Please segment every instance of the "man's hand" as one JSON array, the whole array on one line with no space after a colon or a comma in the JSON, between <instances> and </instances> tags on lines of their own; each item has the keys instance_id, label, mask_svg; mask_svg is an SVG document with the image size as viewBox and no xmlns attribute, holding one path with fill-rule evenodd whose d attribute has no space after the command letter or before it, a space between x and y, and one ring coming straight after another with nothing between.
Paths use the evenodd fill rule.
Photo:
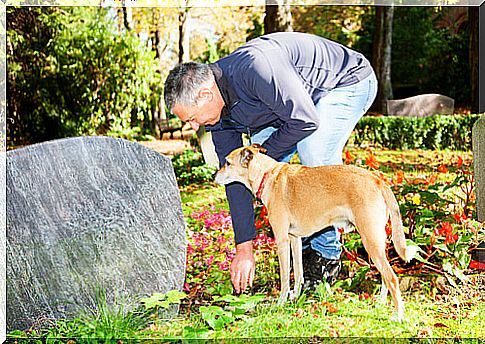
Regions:
<instances>
[{"instance_id":1,"label":"man's hand","mask_svg":"<svg viewBox=\"0 0 485 344\"><path fill-rule=\"evenodd\" d=\"M237 293L244 292L248 285L252 287L255 271L255 262L254 258L253 253L252 241L249 241L236 245L236 254L234 258L230 269L231 281Z\"/></svg>"}]
</instances>

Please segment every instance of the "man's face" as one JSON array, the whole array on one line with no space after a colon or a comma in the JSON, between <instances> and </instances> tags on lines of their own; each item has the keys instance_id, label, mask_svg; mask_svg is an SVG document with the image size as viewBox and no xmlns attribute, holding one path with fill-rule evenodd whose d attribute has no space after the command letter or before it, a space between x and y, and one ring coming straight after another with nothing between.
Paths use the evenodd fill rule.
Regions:
<instances>
[{"instance_id":1,"label":"man's face","mask_svg":"<svg viewBox=\"0 0 485 344\"><path fill-rule=\"evenodd\" d=\"M184 122L188 122L194 130L198 130L201 125L214 125L219 121L224 102L215 81L208 87L203 87L199 90L197 104L194 106L185 106L177 104L173 107L173 113L177 116Z\"/></svg>"}]
</instances>

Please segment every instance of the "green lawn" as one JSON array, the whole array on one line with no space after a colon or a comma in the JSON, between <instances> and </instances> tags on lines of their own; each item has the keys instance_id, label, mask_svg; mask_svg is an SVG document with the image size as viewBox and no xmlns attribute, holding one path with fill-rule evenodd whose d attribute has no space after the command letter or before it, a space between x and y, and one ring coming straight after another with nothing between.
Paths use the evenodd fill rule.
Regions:
<instances>
[{"instance_id":1,"label":"green lawn","mask_svg":"<svg viewBox=\"0 0 485 344\"><path fill-rule=\"evenodd\" d=\"M146 310L142 303L126 308L102 306L102 313L59 322L52 327L24 333L12 332L11 337L65 338L59 342L66 342L68 338L88 338L77 342L90 342L95 337L101 341L116 338L122 343L135 339L157 338L165 341L198 338L204 339L259 338L265 343L268 337L276 342L282 338L294 338L284 343L314 343L325 337L338 337L355 338L358 342L360 337L387 338L471 338L485 339L485 275L476 275L477 271L468 270L468 282L457 282L459 287L452 287L444 276L416 275L400 276L406 310L404 322L391 321L392 311L390 296L385 304L379 302L380 277L373 270L364 270L356 263L344 259L344 264L349 270L349 276L332 287L321 285L316 292L303 294L298 299L277 307L276 302L279 289L277 259L274 246L263 246L257 257L257 274L254 288L242 296L232 296L228 269L218 268L217 259L227 259L223 250L233 249L232 230L227 228L228 208L223 187L210 184L189 186L181 189L182 206L187 221L188 239L194 254L188 255L187 270L187 283L191 285L182 300L178 316L169 320L160 319L158 311L162 304ZM366 167L375 157L381 177L394 180L401 170L411 182L416 178L426 179L433 175L440 184L447 185L459 175L472 170L472 155L468 152L398 151L380 149L364 150L350 147L347 157L354 164ZM398 195L398 201L415 207L419 214L427 214L441 210L427 203L429 212L422 209L425 198L415 200L415 193ZM444 210L452 214L459 209L463 190L456 186L446 191L448 197L458 203L449 205ZM193 234L203 234L207 245L198 251ZM209 228L202 218L193 217L193 213L207 211L211 224ZM432 218L426 223L416 225L429 226L429 234L442 222ZM362 270L363 283L354 284ZM432 188L429 184L418 184L428 191ZM213 263L206 263L211 256L217 260ZM453 223L457 229L466 226ZM475 203L469 201L471 210Z\"/></svg>"}]
</instances>

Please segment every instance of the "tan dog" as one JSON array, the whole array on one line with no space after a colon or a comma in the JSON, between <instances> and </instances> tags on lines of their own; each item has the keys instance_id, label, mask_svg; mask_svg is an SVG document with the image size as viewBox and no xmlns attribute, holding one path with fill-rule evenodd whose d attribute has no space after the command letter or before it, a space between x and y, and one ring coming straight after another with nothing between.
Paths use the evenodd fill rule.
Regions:
<instances>
[{"instance_id":1,"label":"tan dog","mask_svg":"<svg viewBox=\"0 0 485 344\"><path fill-rule=\"evenodd\" d=\"M406 247L404 232L398 204L392 191L378 178L368 171L354 166L336 165L310 168L305 166L278 162L264 154L264 150L258 145L236 149L226 157L226 164L217 172L215 180L220 184L227 184L233 182L241 182L261 199L268 209L268 216L275 236L280 266L281 286L280 303L285 303L290 291L290 243L293 259L295 284L292 298L299 294L303 281L302 250L301 237L308 236L332 225L338 228L344 228L348 231L356 227L361 236L364 247L382 276L382 287L381 291L382 301L386 300L388 290L390 291L399 321L403 318L404 308L399 287L399 282L386 257L386 237L385 227L390 214L393 229L392 238L397 252L406 261L411 260L416 252L416 247Z\"/></svg>"}]
</instances>

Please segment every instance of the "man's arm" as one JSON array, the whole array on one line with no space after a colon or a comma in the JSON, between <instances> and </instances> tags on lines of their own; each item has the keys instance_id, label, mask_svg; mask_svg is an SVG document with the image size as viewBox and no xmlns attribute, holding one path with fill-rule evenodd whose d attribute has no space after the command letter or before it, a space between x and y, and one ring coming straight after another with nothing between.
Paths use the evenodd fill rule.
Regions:
<instances>
[{"instance_id":1,"label":"man's arm","mask_svg":"<svg viewBox=\"0 0 485 344\"><path fill-rule=\"evenodd\" d=\"M253 198L251 193L242 183L232 183L226 186L226 194L228 201L234 229L236 245L237 244L253 240L256 235L254 220ZM233 150L243 146L241 134L233 130L221 130L212 132L212 139L215 146L216 152L219 158L220 168L225 162L225 157Z\"/></svg>"},{"instance_id":2,"label":"man's arm","mask_svg":"<svg viewBox=\"0 0 485 344\"><path fill-rule=\"evenodd\" d=\"M244 292L247 286L252 286L255 273L255 262L253 254L253 250L252 241L255 237L256 233L254 222L254 212L251 193L245 186L239 183L233 183L226 186L226 191L232 219L236 245L236 254L230 268L231 281L237 293ZM242 146L242 139L241 134L233 130L212 131L212 137L219 159L221 167L225 162L225 158L232 150Z\"/></svg>"}]
</instances>

